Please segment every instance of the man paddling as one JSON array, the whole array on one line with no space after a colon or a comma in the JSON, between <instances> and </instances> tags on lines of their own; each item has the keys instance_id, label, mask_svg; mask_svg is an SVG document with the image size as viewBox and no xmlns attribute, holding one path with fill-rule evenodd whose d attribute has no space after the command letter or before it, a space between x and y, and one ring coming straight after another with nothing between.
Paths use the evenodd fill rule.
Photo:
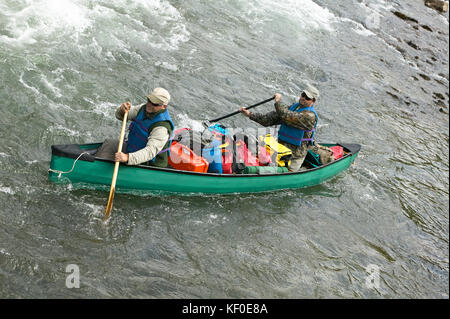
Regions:
<instances>
[{"instance_id":1,"label":"man paddling","mask_svg":"<svg viewBox=\"0 0 450 319\"><path fill-rule=\"evenodd\" d=\"M318 121L318 116L314 109L314 105L319 95L319 90L313 86L309 85L302 92L298 102L288 107L281 102L281 94L274 94L275 104L275 110L266 114L252 113L242 106L239 111L252 120L266 127L276 125L281 125L278 134L278 142L291 149L293 155L288 169L292 172L299 171L307 154L308 148L314 152L319 154L322 164L326 164L334 159L331 151L315 143L314 139L316 128Z\"/></svg>"},{"instance_id":2,"label":"man paddling","mask_svg":"<svg viewBox=\"0 0 450 319\"><path fill-rule=\"evenodd\" d=\"M170 99L170 95L168 91L163 88L155 88L152 93L148 95L146 104L133 107L132 108L130 102L123 103L117 110L115 115L117 119L122 121L125 113L128 109L128 120L132 122L129 127L128 141L124 142L123 147L124 152L117 152L118 140L110 139L106 140L95 155L97 157L110 159L131 165L145 164L160 167L168 167L168 158L170 143L170 137L174 129L174 124L167 109Z\"/></svg>"}]
</instances>

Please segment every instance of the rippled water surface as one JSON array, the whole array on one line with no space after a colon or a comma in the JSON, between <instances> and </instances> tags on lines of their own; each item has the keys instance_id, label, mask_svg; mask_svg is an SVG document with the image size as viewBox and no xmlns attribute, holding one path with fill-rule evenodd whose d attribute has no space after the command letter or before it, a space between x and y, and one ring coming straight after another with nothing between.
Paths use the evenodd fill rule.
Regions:
<instances>
[{"instance_id":1,"label":"rippled water surface","mask_svg":"<svg viewBox=\"0 0 450 319\"><path fill-rule=\"evenodd\" d=\"M449 227L448 16L425 7L422 1L347 0L343 1L305 0L275 2L267 0L184 1L168 0L99 1L81 0L0 0L0 107L0 203L0 297L11 298L449 298ZM120 135L120 122L114 118L115 108L127 99L138 105L154 86L165 86L173 96L169 109L177 126L201 127L201 121L233 112L241 105L250 105L281 92L284 102L293 102L306 84L315 84L322 93L316 108L321 119L317 140L363 144L355 164L343 174L321 185L304 189L261 194L214 196L169 196L116 194L111 220L105 225L101 220L108 193L52 184L47 179L51 144L95 142ZM80 289L66 289L66 267L71 263L80 266ZM259 127L239 114L222 122L229 127ZM378 285L368 284L370 264L380 270ZM256 109L266 113L274 108L268 103Z\"/></svg>"}]
</instances>

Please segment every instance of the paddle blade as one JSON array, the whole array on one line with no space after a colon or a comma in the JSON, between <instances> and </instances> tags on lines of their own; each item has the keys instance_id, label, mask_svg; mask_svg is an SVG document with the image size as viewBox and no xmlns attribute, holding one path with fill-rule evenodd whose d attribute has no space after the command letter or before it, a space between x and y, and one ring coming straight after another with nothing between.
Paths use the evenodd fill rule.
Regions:
<instances>
[{"instance_id":1,"label":"paddle blade","mask_svg":"<svg viewBox=\"0 0 450 319\"><path fill-rule=\"evenodd\" d=\"M115 191L115 187L112 187L110 191L110 193L107 205L105 211L103 221L107 221L110 216L111 210L112 210L113 202Z\"/></svg>"}]
</instances>

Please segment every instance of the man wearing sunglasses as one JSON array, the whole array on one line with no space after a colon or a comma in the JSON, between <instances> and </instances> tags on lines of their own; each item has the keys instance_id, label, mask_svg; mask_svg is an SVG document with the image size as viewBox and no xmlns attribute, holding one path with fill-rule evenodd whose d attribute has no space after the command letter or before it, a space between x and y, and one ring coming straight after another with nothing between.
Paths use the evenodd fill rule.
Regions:
<instances>
[{"instance_id":1,"label":"man wearing sunglasses","mask_svg":"<svg viewBox=\"0 0 450 319\"><path fill-rule=\"evenodd\" d=\"M293 156L291 159L291 163L288 169L292 172L300 170L309 148L317 148L314 142L314 137L318 120L318 115L314 109L314 105L319 95L319 90L313 86L309 85L302 92L298 102L289 107L281 102L281 94L275 94L275 110L266 114L251 113L243 107L239 111L252 120L266 127L276 125L281 125L278 134L278 142L292 150ZM323 156L323 164L332 160L331 157Z\"/></svg>"},{"instance_id":2,"label":"man wearing sunglasses","mask_svg":"<svg viewBox=\"0 0 450 319\"><path fill-rule=\"evenodd\" d=\"M170 145L170 137L174 129L174 124L167 109L170 99L170 95L168 91L162 88L155 88L152 93L148 95L146 104L133 107L132 108L130 102L123 103L117 110L115 115L118 120L123 120L124 114L128 109L128 114L127 119L132 122L129 127L128 140L123 143L123 152L117 152L118 140L108 138L96 154L97 157L107 158L113 160L133 165L144 164L160 167L168 167L168 152Z\"/></svg>"}]
</instances>

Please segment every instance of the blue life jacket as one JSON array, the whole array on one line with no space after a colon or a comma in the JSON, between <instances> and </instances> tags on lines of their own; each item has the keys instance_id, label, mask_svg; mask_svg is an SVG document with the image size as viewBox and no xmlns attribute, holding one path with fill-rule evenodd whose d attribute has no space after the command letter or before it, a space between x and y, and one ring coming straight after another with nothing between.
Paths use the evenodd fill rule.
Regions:
<instances>
[{"instance_id":1,"label":"blue life jacket","mask_svg":"<svg viewBox=\"0 0 450 319\"><path fill-rule=\"evenodd\" d=\"M278 133L278 139L293 145L300 146L303 141L309 141L312 145L317 125L319 118L313 107L314 106L302 108L296 110L300 103L296 103L288 107L290 111L300 112L305 111L310 111L314 113L316 117L316 122L314 126L313 130L302 130L282 123ZM313 132L311 138L303 139L305 132Z\"/></svg>"},{"instance_id":2,"label":"blue life jacket","mask_svg":"<svg viewBox=\"0 0 450 319\"><path fill-rule=\"evenodd\" d=\"M143 148L147 145L149 136L149 128L156 123L165 121L169 122L173 130L175 126L172 120L168 111L161 113L151 119L144 119L145 111L145 107L142 107L135 119L132 122L129 127L129 131L126 152L128 153L135 152ZM159 152L158 154L165 152L170 151L170 136L169 141L169 147ZM151 162L155 161L156 156L150 161Z\"/></svg>"}]
</instances>

